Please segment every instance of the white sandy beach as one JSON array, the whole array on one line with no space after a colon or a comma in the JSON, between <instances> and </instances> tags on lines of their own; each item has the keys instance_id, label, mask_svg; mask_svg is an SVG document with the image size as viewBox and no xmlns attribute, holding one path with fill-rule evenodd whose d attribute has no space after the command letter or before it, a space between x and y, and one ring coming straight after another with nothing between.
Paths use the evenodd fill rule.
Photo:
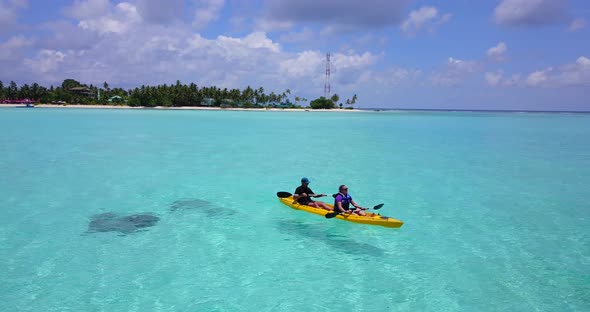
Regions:
<instances>
[{"instance_id":1,"label":"white sandy beach","mask_svg":"<svg viewBox=\"0 0 590 312\"><path fill-rule=\"evenodd\" d=\"M150 107L137 107L114 105L88 105L70 104L66 105L48 104L35 104L35 107L44 108L78 108L101 109L151 109L174 110L216 110L239 111L279 111L302 112L307 112L311 111L318 112L361 112L361 110L355 109L319 109L303 108L299 109L285 108L231 108L209 107L194 107L190 106L178 107L166 107L162 106ZM0 104L0 107L25 107L25 105L17 104Z\"/></svg>"}]
</instances>

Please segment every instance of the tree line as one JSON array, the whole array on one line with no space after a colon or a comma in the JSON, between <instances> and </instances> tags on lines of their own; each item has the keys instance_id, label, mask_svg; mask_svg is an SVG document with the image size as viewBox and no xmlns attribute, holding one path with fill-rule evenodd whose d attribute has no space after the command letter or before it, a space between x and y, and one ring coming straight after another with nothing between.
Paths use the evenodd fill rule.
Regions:
<instances>
[{"instance_id":1,"label":"tree line","mask_svg":"<svg viewBox=\"0 0 590 312\"><path fill-rule=\"evenodd\" d=\"M160 106L169 107L193 106L242 107L246 108L265 107L277 107L300 108L308 101L306 98L294 95L292 103L290 97L292 92L288 89L281 93L270 92L266 93L263 87L253 88L249 86L242 90L238 89L219 88L214 86L199 88L195 83L183 84L177 80L175 84L151 86L142 85L142 86L127 90L120 88L110 88L108 83L104 82L101 87L92 85L83 84L73 79L66 79L60 86L47 88L36 83L19 86L12 80L6 87L0 80L0 101L18 100L27 99L40 103L103 105L107 104L150 107ZM343 103L337 104L340 99L335 93L330 99L321 97L310 102L310 108L315 109L329 109L338 107L343 108ZM356 103L357 98L355 94L352 99L346 99L346 105L351 106Z\"/></svg>"}]
</instances>

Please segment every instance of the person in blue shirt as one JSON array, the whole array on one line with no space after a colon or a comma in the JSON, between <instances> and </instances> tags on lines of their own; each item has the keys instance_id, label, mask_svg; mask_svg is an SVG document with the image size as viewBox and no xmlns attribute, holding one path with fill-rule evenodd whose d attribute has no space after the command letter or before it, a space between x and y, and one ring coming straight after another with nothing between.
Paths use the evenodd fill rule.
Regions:
<instances>
[{"instance_id":1,"label":"person in blue shirt","mask_svg":"<svg viewBox=\"0 0 590 312\"><path fill-rule=\"evenodd\" d=\"M327 196L324 194L315 194L309 187L310 180L305 177L301 179L301 186L297 187L294 193L293 198L300 204L309 206L317 208L322 208L328 210L333 210L330 206L320 201L315 201L310 198L315 197L320 197Z\"/></svg>"},{"instance_id":2,"label":"person in blue shirt","mask_svg":"<svg viewBox=\"0 0 590 312\"><path fill-rule=\"evenodd\" d=\"M335 200L334 203L334 211L336 212L343 213L347 212L352 213L363 216L367 214L363 211L368 209L360 206L353 200L351 196L348 192L348 187L345 185L341 185L339 188L339 193L334 195ZM350 206L351 205L356 209L351 209Z\"/></svg>"}]
</instances>

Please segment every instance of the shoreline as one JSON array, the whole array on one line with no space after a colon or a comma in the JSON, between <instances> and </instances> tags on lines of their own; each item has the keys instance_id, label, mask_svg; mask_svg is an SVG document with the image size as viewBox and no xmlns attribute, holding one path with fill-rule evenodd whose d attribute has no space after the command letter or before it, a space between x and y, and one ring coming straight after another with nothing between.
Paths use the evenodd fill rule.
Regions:
<instances>
[{"instance_id":1,"label":"shoreline","mask_svg":"<svg viewBox=\"0 0 590 312\"><path fill-rule=\"evenodd\" d=\"M35 104L34 108L63 108L100 109L128 109L151 110L198 110L221 111L265 111L308 112L354 112L377 113L381 112L398 113L411 113L413 112L420 113L453 112L460 113L496 113L519 114L580 114L589 115L590 111L552 111L540 110L536 111L528 110L483 110L455 109L426 109L390 108L356 109L321 109L301 108L302 109L289 108L231 108L191 106L171 107L158 106L154 107L145 107L143 106L137 107L117 105L93 105L71 104L66 105L56 104ZM0 108L26 108L26 104L10 104L0 103Z\"/></svg>"},{"instance_id":2,"label":"shoreline","mask_svg":"<svg viewBox=\"0 0 590 312\"><path fill-rule=\"evenodd\" d=\"M221 111L278 111L301 112L346 112L367 112L357 109L319 109L303 108L299 109L289 108L233 108L209 107L183 106L179 107L166 107L162 106L148 107L136 107L117 105L92 105L70 104L66 105L54 104L35 104L34 108L68 108L99 109L122 109L163 110L198 110ZM22 104L0 104L0 108L4 107L7 108L26 108L26 105Z\"/></svg>"}]
</instances>

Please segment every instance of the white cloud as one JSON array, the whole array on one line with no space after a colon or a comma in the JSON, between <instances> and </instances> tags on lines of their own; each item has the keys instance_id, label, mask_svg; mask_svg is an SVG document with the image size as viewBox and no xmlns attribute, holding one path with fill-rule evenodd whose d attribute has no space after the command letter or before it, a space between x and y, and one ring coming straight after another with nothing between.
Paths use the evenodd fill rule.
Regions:
<instances>
[{"instance_id":1,"label":"white cloud","mask_svg":"<svg viewBox=\"0 0 590 312\"><path fill-rule=\"evenodd\" d=\"M137 0L136 8L138 13L145 22L149 24L167 24L173 21L181 19L181 17L185 8L185 0Z\"/></svg>"},{"instance_id":2,"label":"white cloud","mask_svg":"<svg viewBox=\"0 0 590 312\"><path fill-rule=\"evenodd\" d=\"M487 50L487 56L494 59L498 60L502 60L504 57L506 50L507 52L507 47L505 43L500 41L497 45Z\"/></svg>"},{"instance_id":3,"label":"white cloud","mask_svg":"<svg viewBox=\"0 0 590 312\"><path fill-rule=\"evenodd\" d=\"M363 73L366 73L368 68L369 68L377 62L380 57L379 55L375 55L369 52L366 52L362 54L357 54L350 49L346 54L342 53L336 53L332 55L332 63L333 65L331 69L333 80L336 83L340 85L352 85L357 83L362 77Z\"/></svg>"},{"instance_id":4,"label":"white cloud","mask_svg":"<svg viewBox=\"0 0 590 312\"><path fill-rule=\"evenodd\" d=\"M55 71L61 63L63 63L66 56L65 54L59 51L42 49L37 55L34 59L26 59L25 62L33 71L41 73L45 73Z\"/></svg>"},{"instance_id":5,"label":"white cloud","mask_svg":"<svg viewBox=\"0 0 590 312\"><path fill-rule=\"evenodd\" d=\"M570 24L568 28L568 31L572 31L571 32L579 30L585 27L586 27L587 23L586 20L582 19L574 19Z\"/></svg>"},{"instance_id":6,"label":"white cloud","mask_svg":"<svg viewBox=\"0 0 590 312\"><path fill-rule=\"evenodd\" d=\"M11 1L0 1L0 35L4 33L9 33L12 29L17 28L18 11L27 7L29 2L25 0L13 0Z\"/></svg>"},{"instance_id":7,"label":"white cloud","mask_svg":"<svg viewBox=\"0 0 590 312\"><path fill-rule=\"evenodd\" d=\"M133 28L140 24L141 18L138 13L137 8L129 3L120 2L109 14L81 20L77 25L82 29L87 30L102 34L113 33L117 33L119 34L128 32Z\"/></svg>"},{"instance_id":8,"label":"white cloud","mask_svg":"<svg viewBox=\"0 0 590 312\"><path fill-rule=\"evenodd\" d=\"M532 74L529 74L526 80L527 85L532 86L538 86L548 81L547 72L551 72L552 68L548 68L544 70L540 70L530 73Z\"/></svg>"},{"instance_id":9,"label":"white cloud","mask_svg":"<svg viewBox=\"0 0 590 312\"><path fill-rule=\"evenodd\" d=\"M268 38L264 32L256 32L250 34L243 38L238 38L223 36L219 36L216 42L217 45L222 46L229 52L230 49L238 49L242 48L257 49L266 49L270 51L275 53L280 51L280 46L278 43L274 43L271 39ZM236 53L240 53L237 50Z\"/></svg>"},{"instance_id":10,"label":"white cloud","mask_svg":"<svg viewBox=\"0 0 590 312\"><path fill-rule=\"evenodd\" d=\"M447 62L445 66L442 70L436 71L431 75L431 81L435 86L450 87L457 86L466 79L469 75L478 71L480 67L480 63L473 61L468 61L457 59L450 57Z\"/></svg>"},{"instance_id":11,"label":"white cloud","mask_svg":"<svg viewBox=\"0 0 590 312\"><path fill-rule=\"evenodd\" d=\"M422 75L422 71L418 69L412 69L393 67L380 72L372 71L368 71L364 73L360 80L361 82L376 83L387 86L395 86L400 85L406 83L413 83Z\"/></svg>"},{"instance_id":12,"label":"white cloud","mask_svg":"<svg viewBox=\"0 0 590 312\"><path fill-rule=\"evenodd\" d=\"M325 66L324 61L324 54L317 51L302 51L304 52L297 53L296 57L287 59L280 62L280 66L279 71L287 75L292 78L298 78L320 76L323 74L322 69Z\"/></svg>"},{"instance_id":13,"label":"white cloud","mask_svg":"<svg viewBox=\"0 0 590 312\"><path fill-rule=\"evenodd\" d=\"M349 51L348 54L337 53L333 54L331 59L332 63L336 68L353 67L366 67L376 63L379 57L369 52L366 52L362 54L355 54L354 51Z\"/></svg>"},{"instance_id":14,"label":"white cloud","mask_svg":"<svg viewBox=\"0 0 590 312\"><path fill-rule=\"evenodd\" d=\"M517 86L521 85L521 74L513 74L509 77L505 78L503 70L498 70L494 72L486 72L484 77L488 85L493 86L503 86L508 87Z\"/></svg>"},{"instance_id":15,"label":"white cloud","mask_svg":"<svg viewBox=\"0 0 590 312\"><path fill-rule=\"evenodd\" d=\"M530 87L577 87L582 86L586 87L590 86L590 59L584 56L580 56L575 62L562 65L558 67L549 67L545 69L535 71L528 75L526 82Z\"/></svg>"},{"instance_id":16,"label":"white cloud","mask_svg":"<svg viewBox=\"0 0 590 312\"><path fill-rule=\"evenodd\" d=\"M78 19L89 19L97 16L101 16L106 15L109 11L110 4L109 0L77 0L70 6L66 7L63 11L67 16L72 17Z\"/></svg>"},{"instance_id":17,"label":"white cloud","mask_svg":"<svg viewBox=\"0 0 590 312\"><path fill-rule=\"evenodd\" d=\"M404 32L409 33L414 33L426 27L429 31L433 31L435 26L441 25L446 22L451 18L451 14L446 14L439 18L439 13L436 7L430 7L426 6L411 12L410 13L407 19L403 22L401 27Z\"/></svg>"},{"instance_id":18,"label":"white cloud","mask_svg":"<svg viewBox=\"0 0 590 312\"><path fill-rule=\"evenodd\" d=\"M501 71L497 71L495 72L486 72L485 75L485 79L489 85L493 86L497 86L500 82L502 80L503 72Z\"/></svg>"},{"instance_id":19,"label":"white cloud","mask_svg":"<svg viewBox=\"0 0 590 312\"><path fill-rule=\"evenodd\" d=\"M581 56L576 60L576 64L582 66L586 66L590 65L590 59L587 58L583 56Z\"/></svg>"},{"instance_id":20,"label":"white cloud","mask_svg":"<svg viewBox=\"0 0 590 312\"><path fill-rule=\"evenodd\" d=\"M583 56L580 56L575 63L567 64L563 65L558 68L556 76L552 77L556 82L557 85L566 86L590 86L590 59Z\"/></svg>"},{"instance_id":21,"label":"white cloud","mask_svg":"<svg viewBox=\"0 0 590 312\"><path fill-rule=\"evenodd\" d=\"M294 77L315 76L324 77L325 59L325 54L317 51L304 51L297 54L295 58L291 58L281 62L280 67L280 71L289 76ZM376 63L380 57L369 52L358 54L351 51L347 54L341 53L333 53L331 56L331 66L333 78L338 79L345 76L347 72L355 71L366 68Z\"/></svg>"},{"instance_id":22,"label":"white cloud","mask_svg":"<svg viewBox=\"0 0 590 312\"><path fill-rule=\"evenodd\" d=\"M29 7L28 6L28 0L9 0L10 4L15 8L21 9Z\"/></svg>"},{"instance_id":23,"label":"white cloud","mask_svg":"<svg viewBox=\"0 0 590 312\"><path fill-rule=\"evenodd\" d=\"M293 28L294 24L294 23L290 21L282 20L262 19L255 22L254 29L257 31L262 31L266 32L275 31L283 31L288 30Z\"/></svg>"},{"instance_id":24,"label":"white cloud","mask_svg":"<svg viewBox=\"0 0 590 312\"><path fill-rule=\"evenodd\" d=\"M202 29L211 22L217 20L221 10L224 5L224 0L197 0L198 8L195 14L195 19L192 25L198 29Z\"/></svg>"},{"instance_id":25,"label":"white cloud","mask_svg":"<svg viewBox=\"0 0 590 312\"><path fill-rule=\"evenodd\" d=\"M289 32L280 36L281 41L284 42L306 42L312 40L314 37L314 32L309 28L305 27L304 29L298 32Z\"/></svg>"},{"instance_id":26,"label":"white cloud","mask_svg":"<svg viewBox=\"0 0 590 312\"><path fill-rule=\"evenodd\" d=\"M333 33L350 32L357 32L361 29L375 29L398 25L401 21L409 0L367 0L363 1L353 0L268 0L264 2L263 12L265 12L264 23L280 22L301 25L308 23L318 24L323 28L329 26L325 31L329 31ZM265 29L267 32L271 29Z\"/></svg>"},{"instance_id":27,"label":"white cloud","mask_svg":"<svg viewBox=\"0 0 590 312\"><path fill-rule=\"evenodd\" d=\"M508 78L503 81L503 85L508 86L516 86L521 84L521 74L514 74L509 78Z\"/></svg>"},{"instance_id":28,"label":"white cloud","mask_svg":"<svg viewBox=\"0 0 590 312\"><path fill-rule=\"evenodd\" d=\"M512 26L529 26L534 27L547 25L562 21L566 14L567 2L562 0L504 0L494 9L494 17L496 22L503 25Z\"/></svg>"},{"instance_id":29,"label":"white cloud","mask_svg":"<svg viewBox=\"0 0 590 312\"><path fill-rule=\"evenodd\" d=\"M30 46L33 44L33 40L27 39L21 35L19 36L14 36L10 38L6 41L0 44L0 61L13 59L19 57L22 53L22 49Z\"/></svg>"}]
</instances>

